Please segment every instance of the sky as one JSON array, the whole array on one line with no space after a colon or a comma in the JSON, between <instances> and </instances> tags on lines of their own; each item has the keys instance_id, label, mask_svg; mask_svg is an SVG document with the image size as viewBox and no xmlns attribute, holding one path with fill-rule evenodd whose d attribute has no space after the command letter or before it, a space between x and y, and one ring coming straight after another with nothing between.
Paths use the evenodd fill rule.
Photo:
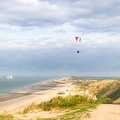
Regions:
<instances>
[{"instance_id":1,"label":"sky","mask_svg":"<svg viewBox=\"0 0 120 120\"><path fill-rule=\"evenodd\" d=\"M14 74L12 75L23 74L49 76L99 76L111 76L120 77L120 16L119 12L120 10L120 0L0 0L0 75L7 74ZM81 38L81 42L76 42L75 39L76 35ZM79 50L79 53L76 51Z\"/></svg>"}]
</instances>

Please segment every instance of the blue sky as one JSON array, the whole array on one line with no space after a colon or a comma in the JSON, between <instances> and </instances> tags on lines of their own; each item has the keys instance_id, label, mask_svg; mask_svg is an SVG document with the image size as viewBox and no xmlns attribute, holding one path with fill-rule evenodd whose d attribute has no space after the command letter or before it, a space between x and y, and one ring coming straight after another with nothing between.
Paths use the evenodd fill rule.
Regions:
<instances>
[{"instance_id":1,"label":"blue sky","mask_svg":"<svg viewBox=\"0 0 120 120\"><path fill-rule=\"evenodd\" d=\"M118 0L68 0L10 0L0 0L0 11L0 74L27 74L42 75L69 76L73 75L78 76L120 76L120 18L120 13L119 15L120 7L120 1ZM75 36L80 36L82 40L80 44L75 41ZM78 55L76 52L78 49L80 52Z\"/></svg>"}]
</instances>

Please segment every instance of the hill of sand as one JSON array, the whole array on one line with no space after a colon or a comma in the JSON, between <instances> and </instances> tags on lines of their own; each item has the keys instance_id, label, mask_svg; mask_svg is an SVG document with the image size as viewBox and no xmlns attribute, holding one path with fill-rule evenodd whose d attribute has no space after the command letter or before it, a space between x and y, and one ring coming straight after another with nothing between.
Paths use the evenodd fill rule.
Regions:
<instances>
[{"instance_id":1,"label":"hill of sand","mask_svg":"<svg viewBox=\"0 0 120 120\"><path fill-rule=\"evenodd\" d=\"M101 81L94 82L88 85L89 91L90 91L95 94L100 95L104 97L106 97L112 99L114 103L120 103L120 80L99 80Z\"/></svg>"}]
</instances>

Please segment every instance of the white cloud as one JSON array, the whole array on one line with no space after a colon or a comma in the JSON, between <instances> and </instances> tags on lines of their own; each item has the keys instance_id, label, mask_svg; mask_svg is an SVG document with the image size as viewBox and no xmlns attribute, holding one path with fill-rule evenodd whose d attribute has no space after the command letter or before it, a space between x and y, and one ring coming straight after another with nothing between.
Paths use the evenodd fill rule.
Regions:
<instances>
[{"instance_id":1,"label":"white cloud","mask_svg":"<svg viewBox=\"0 0 120 120\"><path fill-rule=\"evenodd\" d=\"M120 47L120 42L119 40L120 36L119 34L103 33L86 33L82 34L76 34L79 35L82 39L81 43L77 43L75 40L75 35L65 35L65 34L62 36L58 34L54 35L55 34L41 35L32 35L28 34L24 36L10 35L0 35L0 48L5 49L5 48L10 49L8 48L23 49L39 49L44 50L61 48L64 49L72 49L81 47L79 48L84 49L92 49L96 51L96 50L106 48L110 48L118 50Z\"/></svg>"},{"instance_id":2,"label":"white cloud","mask_svg":"<svg viewBox=\"0 0 120 120\"><path fill-rule=\"evenodd\" d=\"M119 28L118 29L120 17L118 12L120 9L118 5L119 1L118 0L112 1L106 1L102 2L98 0L92 1L87 0L85 1L79 1L77 0L73 2L74 1L61 1L47 0L43 1L39 0L28 0L30 1L24 0L14 0L8 1L6 0L1 2L0 6L1 10L0 15L0 20L1 24L9 24L15 26L27 27L32 26L40 27L42 26L47 27L51 26L55 27L56 30L65 29L65 25L66 26L71 29L72 28L80 29L81 27L81 31L83 29L87 31L87 29L91 30L98 29L108 29L108 27L112 27L109 29L117 29L116 32Z\"/></svg>"},{"instance_id":3,"label":"white cloud","mask_svg":"<svg viewBox=\"0 0 120 120\"><path fill-rule=\"evenodd\" d=\"M51 22L60 21L59 17L60 18L64 18L66 16L66 14L64 10L62 10L62 8L57 5L49 3L50 2L40 1L39 2L36 0L25 1L15 0L17 1L12 0L11 2L2 2L4 3L0 5L3 9L2 9L0 14L1 18L0 22L7 23L15 25L30 26L36 26L49 23ZM62 17L63 15L64 17Z\"/></svg>"},{"instance_id":4,"label":"white cloud","mask_svg":"<svg viewBox=\"0 0 120 120\"><path fill-rule=\"evenodd\" d=\"M18 32L24 29L20 26L17 26L8 24L0 23L0 30L3 31L1 30L5 31L9 31L7 30L12 31Z\"/></svg>"},{"instance_id":5,"label":"white cloud","mask_svg":"<svg viewBox=\"0 0 120 120\"><path fill-rule=\"evenodd\" d=\"M68 23L64 23L66 24L59 25L52 28L53 27L48 28L48 31L53 32L62 32L65 33L63 32L69 33L70 32L74 32L74 31L76 28Z\"/></svg>"},{"instance_id":6,"label":"white cloud","mask_svg":"<svg viewBox=\"0 0 120 120\"><path fill-rule=\"evenodd\" d=\"M112 52L116 59L119 59L120 43L119 39L120 37L120 14L119 16L120 6L119 8L120 0L109 0L103 1L97 0L91 1L93 0L63 0L59 1L53 0L12 0L10 1L6 0L2 0L0 6L0 50L5 49L11 49L16 52L16 49L21 50L29 51L30 50L35 50L35 52L40 50L41 53L45 58L47 64L47 58L50 53L51 59L50 64L48 64L48 67L51 67L53 64L53 68L61 68L62 65L65 68L70 68L71 71L78 70L84 71L88 69L88 72L90 69L97 70L103 70L104 66L109 67L105 70L112 69L109 65L113 66L114 70L118 69L117 65L113 61L111 57L110 57ZM79 44L75 42L75 36L79 36L82 38L82 42ZM80 59L77 53L76 57L76 50L80 48ZM101 68L100 61L104 62L104 64ZM44 51L49 53L45 56L43 55ZM59 53L60 55L59 59L55 58ZM68 63L65 61L63 61L67 59L69 61ZM116 63L120 66L118 60ZM111 59L110 63L107 59ZM92 66L93 62L96 65ZM47 52L51 50L53 52ZM41 58L37 59L41 61ZM53 61L57 64L51 62ZM74 62L71 60L74 59ZM43 67L44 69L45 65Z\"/></svg>"}]
</instances>

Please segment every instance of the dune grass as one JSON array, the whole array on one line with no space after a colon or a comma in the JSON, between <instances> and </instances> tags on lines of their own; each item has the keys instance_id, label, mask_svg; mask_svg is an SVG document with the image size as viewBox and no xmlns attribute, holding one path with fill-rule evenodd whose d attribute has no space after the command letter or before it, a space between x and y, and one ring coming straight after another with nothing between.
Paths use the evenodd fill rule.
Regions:
<instances>
[{"instance_id":1,"label":"dune grass","mask_svg":"<svg viewBox=\"0 0 120 120\"><path fill-rule=\"evenodd\" d=\"M90 117L89 110L90 108L94 108L98 105L95 103L89 103L85 104L79 105L73 108L68 110L67 112L62 115L52 118L36 118L36 120L80 120L84 118L85 117L89 118Z\"/></svg>"},{"instance_id":2,"label":"dune grass","mask_svg":"<svg viewBox=\"0 0 120 120\"><path fill-rule=\"evenodd\" d=\"M43 110L44 111L57 110L57 109L61 111L65 111L65 113L63 115L59 116L59 120L70 120L74 119L76 120L81 117L81 113L85 112L86 111L90 108L92 108L96 106L98 104L96 103L92 100L85 96L75 95L72 96L70 95L65 97L59 96L55 97L50 100L46 102L43 102L38 104L32 103L21 112L18 113L22 114L26 114L32 112L34 113L36 110L41 111ZM0 116L0 120L19 120L13 116L9 114L5 114ZM36 120L57 120L58 118L58 117L56 118L48 118L50 119L44 118L36 118ZM87 116L89 116L89 113L86 113Z\"/></svg>"},{"instance_id":3,"label":"dune grass","mask_svg":"<svg viewBox=\"0 0 120 120\"><path fill-rule=\"evenodd\" d=\"M25 107L23 111L18 113L22 114L26 114L30 112L31 111L33 111L39 109L38 105L34 103L32 103L27 107Z\"/></svg>"},{"instance_id":4,"label":"dune grass","mask_svg":"<svg viewBox=\"0 0 120 120\"><path fill-rule=\"evenodd\" d=\"M90 100L86 97L78 95L73 95L75 96L60 97L62 96L55 97L49 101L47 102L45 102L38 104L39 108L40 108L45 111L52 110L50 109L56 108L60 108L58 109L63 108L73 108L78 105L81 104L90 102Z\"/></svg>"},{"instance_id":5,"label":"dune grass","mask_svg":"<svg viewBox=\"0 0 120 120\"><path fill-rule=\"evenodd\" d=\"M15 120L13 116L9 114L10 115L5 114L4 115L0 115L0 120Z\"/></svg>"},{"instance_id":6,"label":"dune grass","mask_svg":"<svg viewBox=\"0 0 120 120\"><path fill-rule=\"evenodd\" d=\"M2 115L0 115L0 120L15 120L14 117L15 116L13 116L6 111L7 110L2 109L5 113Z\"/></svg>"},{"instance_id":7,"label":"dune grass","mask_svg":"<svg viewBox=\"0 0 120 120\"><path fill-rule=\"evenodd\" d=\"M26 114L32 112L33 112L34 114L35 110L39 110L48 111L55 109L57 110L57 109L61 111L65 111L64 114L57 117L51 118L35 118L35 120L59 120L57 119L62 120L71 120L75 119L76 120L80 120L81 116L82 118L82 114L83 112L86 117L89 117L89 113L86 111L90 108L93 108L98 104L84 96L76 95L73 96L69 95L71 96L67 96L65 97L59 96L55 97L50 100L46 102L43 102L38 104L32 103L21 112L20 111L21 116L22 114ZM7 114L1 115L0 116L0 120L20 120L11 115L6 113Z\"/></svg>"},{"instance_id":8,"label":"dune grass","mask_svg":"<svg viewBox=\"0 0 120 120\"><path fill-rule=\"evenodd\" d=\"M53 109L66 109L71 108L71 109L77 106L78 105L84 105L88 103L93 103L94 101L90 99L87 99L89 98L83 96L77 95L72 96L70 95L71 96L61 97L63 96L58 96L51 99L50 101L44 102L37 104L33 103L24 109L21 113L24 114L29 113L31 111L38 110L49 111Z\"/></svg>"}]
</instances>

